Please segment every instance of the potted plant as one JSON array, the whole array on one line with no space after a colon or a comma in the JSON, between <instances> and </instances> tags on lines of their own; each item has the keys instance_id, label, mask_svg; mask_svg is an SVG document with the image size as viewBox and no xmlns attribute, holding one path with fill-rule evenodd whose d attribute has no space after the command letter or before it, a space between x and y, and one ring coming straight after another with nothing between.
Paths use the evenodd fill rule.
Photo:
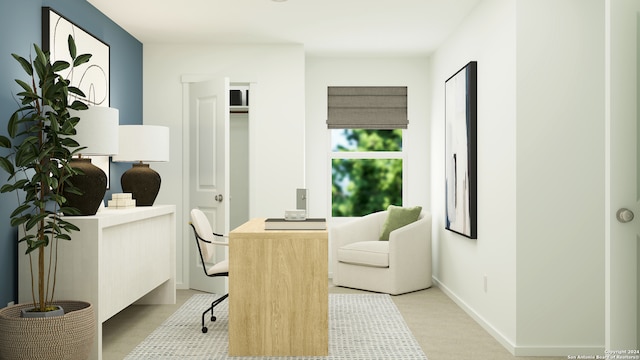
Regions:
<instances>
[{"instance_id":1,"label":"potted plant","mask_svg":"<svg viewBox=\"0 0 640 360\"><path fill-rule=\"evenodd\" d=\"M0 147L9 149L7 156L0 156L0 167L9 174L8 182L0 188L1 193L14 192L18 198L18 205L11 215L11 225L21 228L18 243L26 243L26 253L32 263L37 263L36 272L31 266L32 303L17 305L0 310L0 358L56 358L57 354L62 358L86 358L93 342L94 316L91 304L80 302L62 302L65 314L61 316L34 319L20 318L19 311L31 306L37 311L46 313L61 304L54 302L58 244L58 240L71 240L70 234L80 229L64 219L61 213L75 215L77 210L67 206L63 191L75 193L79 192L69 180L77 172L69 166L70 159L83 148L73 139L75 127L80 119L69 114L69 109L80 110L87 109L87 105L79 100L70 101L70 94L84 96L81 90L70 85L70 81L59 74L61 70L74 68L89 61L91 54L77 55L74 39L69 35L68 47L72 62L58 61L52 63L48 52L44 52L34 43L35 59L26 59L16 54L12 54L29 77L29 81L15 80L23 90L16 95L20 107L11 115L7 129L9 137L0 136ZM75 342L84 336L83 332L91 336L85 350L64 349L69 341ZM90 321L86 319L78 320L81 315L90 317ZM75 339L65 340L65 335L72 335ZM34 348L25 350L23 344ZM45 353L38 355L39 350Z\"/></svg>"}]
</instances>

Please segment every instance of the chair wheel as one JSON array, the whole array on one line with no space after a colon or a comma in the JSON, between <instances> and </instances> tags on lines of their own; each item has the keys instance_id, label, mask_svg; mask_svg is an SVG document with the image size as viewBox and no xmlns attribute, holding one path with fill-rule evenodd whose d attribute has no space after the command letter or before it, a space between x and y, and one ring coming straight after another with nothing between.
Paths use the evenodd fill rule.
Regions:
<instances>
[{"instance_id":1,"label":"chair wheel","mask_svg":"<svg viewBox=\"0 0 640 360\"><path fill-rule=\"evenodd\" d=\"M211 321L214 322L217 320L216 316L211 316Z\"/></svg>"},{"instance_id":2,"label":"chair wheel","mask_svg":"<svg viewBox=\"0 0 640 360\"><path fill-rule=\"evenodd\" d=\"M207 327L203 327L202 329L202 333L207 333L208 329Z\"/></svg>"}]
</instances>

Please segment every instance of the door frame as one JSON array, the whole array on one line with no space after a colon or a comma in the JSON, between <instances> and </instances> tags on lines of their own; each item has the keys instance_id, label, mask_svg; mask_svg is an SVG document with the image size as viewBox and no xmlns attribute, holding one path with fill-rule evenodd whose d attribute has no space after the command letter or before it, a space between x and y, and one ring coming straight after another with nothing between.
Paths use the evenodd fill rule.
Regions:
<instances>
[{"instance_id":1,"label":"door frame","mask_svg":"<svg viewBox=\"0 0 640 360\"><path fill-rule=\"evenodd\" d=\"M605 310L604 346L606 351L623 350L633 350L632 342L638 344L638 270L637 238L638 218L627 224L620 224L615 217L618 208L627 207L636 213L636 218L640 213L637 203L638 159L636 158L634 181L628 180L627 184L619 184L624 177L620 175L620 165L614 167L613 160L622 155L618 139L614 138L621 130L613 131L624 125L623 118L630 122L634 120L638 127L638 110L637 106L638 90L638 50L639 45L638 33L640 5L637 0L605 0L605 158L606 163L605 186ZM627 246L637 248L633 253L626 251L622 254L619 248ZM635 227L636 244L631 245L618 243L632 240ZM637 148L638 138L636 128L634 143ZM613 191L614 186L626 189ZM628 33L632 27L633 35ZM628 77L629 81L620 81ZM628 328L633 328L630 334ZM623 261L621 255L626 257ZM634 156L638 156L637 150Z\"/></svg>"},{"instance_id":2,"label":"door frame","mask_svg":"<svg viewBox=\"0 0 640 360\"><path fill-rule=\"evenodd\" d=\"M247 187L246 189L248 205L247 212L248 220L251 218L250 213L252 193L251 186L251 166L252 150L251 141L252 137L251 132L252 113L251 108L247 103L248 111L246 115L247 125L246 129L247 155ZM253 94L255 90L255 83L243 82L236 82L230 81L230 85L231 89L243 88ZM230 116L229 132L230 130L230 164L232 164L231 156L233 156L233 140L234 142L233 129L234 116L233 112ZM230 208L233 207L233 197L234 171L232 167L230 167L230 186L229 190L230 194ZM230 212L230 231L233 230L234 223L233 220L233 208Z\"/></svg>"}]
</instances>

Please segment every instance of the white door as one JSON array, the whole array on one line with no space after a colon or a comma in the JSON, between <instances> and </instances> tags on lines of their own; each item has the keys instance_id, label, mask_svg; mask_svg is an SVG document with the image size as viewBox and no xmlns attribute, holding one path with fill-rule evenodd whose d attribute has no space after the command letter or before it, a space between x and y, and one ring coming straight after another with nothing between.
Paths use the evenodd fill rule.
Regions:
<instances>
[{"instance_id":1,"label":"white door","mask_svg":"<svg viewBox=\"0 0 640 360\"><path fill-rule=\"evenodd\" d=\"M640 206L638 202L638 110L638 19L640 8L640 0L606 0L607 11L606 68L606 80L609 86L606 90L606 114L608 135L607 142L608 182L605 254L606 258L605 281L606 288L605 305L605 345L607 350L632 350L638 348L638 236L640 232ZM628 209L627 215L634 213L636 218L630 221L618 219L617 213L621 209Z\"/></svg>"},{"instance_id":2,"label":"white door","mask_svg":"<svg viewBox=\"0 0 640 360\"><path fill-rule=\"evenodd\" d=\"M229 228L228 220L229 204L229 78L223 78L204 82L192 83L189 88L189 211L195 207L201 210L207 215L214 233L228 234ZM190 238L189 263L189 288L221 294L226 293L226 277L212 278L205 275L193 235L191 234ZM222 247L216 247L215 262L226 259L227 248Z\"/></svg>"}]
</instances>

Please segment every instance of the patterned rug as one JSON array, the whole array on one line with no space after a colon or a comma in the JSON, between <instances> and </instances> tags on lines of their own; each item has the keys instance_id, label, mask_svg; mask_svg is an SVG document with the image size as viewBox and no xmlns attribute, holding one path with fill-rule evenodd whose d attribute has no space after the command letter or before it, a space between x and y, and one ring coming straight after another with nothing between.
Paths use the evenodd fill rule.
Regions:
<instances>
[{"instance_id":1,"label":"patterned rug","mask_svg":"<svg viewBox=\"0 0 640 360\"><path fill-rule=\"evenodd\" d=\"M197 294L191 298L131 352L125 359L192 359L221 360L225 359L240 360L244 359L301 360L384 360L390 359L423 360L427 359L389 295L379 294L329 294L329 357L228 357L228 301L224 301L216 307L217 322L208 322L209 331L205 335L201 331L200 317L203 309L209 306L215 295Z\"/></svg>"}]
</instances>

